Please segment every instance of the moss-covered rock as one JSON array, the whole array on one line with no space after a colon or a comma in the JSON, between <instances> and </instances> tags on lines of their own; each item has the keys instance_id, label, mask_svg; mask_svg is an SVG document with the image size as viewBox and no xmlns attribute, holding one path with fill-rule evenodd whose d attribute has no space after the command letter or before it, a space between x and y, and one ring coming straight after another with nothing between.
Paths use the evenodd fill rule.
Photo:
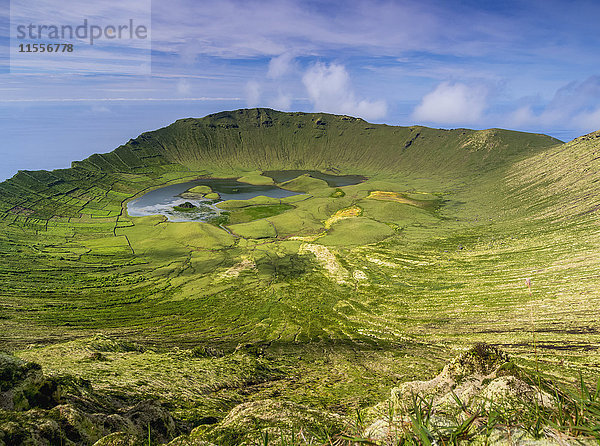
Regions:
<instances>
[{"instance_id":1,"label":"moss-covered rock","mask_svg":"<svg viewBox=\"0 0 600 446\"><path fill-rule=\"evenodd\" d=\"M471 414L484 415L493 411L495 415L512 423L519 423L518 414L525 413L531 408L536 407L543 411L553 410L553 398L521 369L512 362L508 355L496 347L480 343L450 361L437 376L428 381L414 381L405 383L391 391L391 398L367 411L366 415L370 425L365 431L366 437L385 442L398 437L397 427L411 422L410 414L416 411L426 411L430 423L439 427L451 425L457 420L466 421ZM441 433L444 429L437 429L436 433Z\"/></svg>"},{"instance_id":2,"label":"moss-covered rock","mask_svg":"<svg viewBox=\"0 0 600 446\"><path fill-rule=\"evenodd\" d=\"M148 400L139 403L127 411L123 412L123 417L129 421L133 427L134 431L141 436L147 435L148 430L150 430L152 438L156 441L164 442L176 436L178 432L173 418L168 411L155 401Z\"/></svg>"},{"instance_id":3,"label":"moss-covered rock","mask_svg":"<svg viewBox=\"0 0 600 446\"><path fill-rule=\"evenodd\" d=\"M53 380L45 378L42 372L41 366L35 363L27 362L13 356L6 354L0 354L0 409L20 411L27 410L33 407L38 407L47 408L58 403L60 393L58 384Z\"/></svg>"},{"instance_id":4,"label":"moss-covered rock","mask_svg":"<svg viewBox=\"0 0 600 446\"><path fill-rule=\"evenodd\" d=\"M436 377L428 381L416 381L405 383L399 387L392 390L392 401L397 405L404 406L410 403L412 396L417 395L433 398L436 404L449 400L454 401L451 394L453 392L462 399L471 400L475 394L479 393L485 382L489 382L496 378L498 374L503 375L515 372L515 367L506 367L510 362L510 358L505 353L493 346L485 344L476 344L470 349L462 353L448 363Z\"/></svg>"},{"instance_id":5,"label":"moss-covered rock","mask_svg":"<svg viewBox=\"0 0 600 446\"><path fill-rule=\"evenodd\" d=\"M5 391L20 383L29 377L41 374L41 366L35 363L27 362L6 353L0 353L0 391Z\"/></svg>"},{"instance_id":6,"label":"moss-covered rock","mask_svg":"<svg viewBox=\"0 0 600 446\"><path fill-rule=\"evenodd\" d=\"M132 404L125 400L109 395L97 394L86 381L68 376L46 377L38 364L22 360L6 354L0 354L1 391L0 396L0 445L87 445L94 444L135 446L142 443L136 439L150 438L155 443L165 443L181 433L170 413L157 402L148 400ZM88 343L88 347L110 351L135 350L135 345L123 344L99 335Z\"/></svg>"},{"instance_id":7,"label":"moss-covered rock","mask_svg":"<svg viewBox=\"0 0 600 446\"><path fill-rule=\"evenodd\" d=\"M108 435L102 438L93 444L93 446L143 446L148 443L146 443L140 439L130 434L122 432L116 432Z\"/></svg>"},{"instance_id":8,"label":"moss-covered rock","mask_svg":"<svg viewBox=\"0 0 600 446\"><path fill-rule=\"evenodd\" d=\"M190 439L210 441L220 445L253 444L266 433L269 437L279 441L282 432L290 433L302 431L306 439L322 438L328 435L334 436L343 430L346 426L346 422L341 416L324 411L310 408L292 402L269 399L244 403L234 407L226 417L215 427L209 430L203 425L192 432Z\"/></svg>"},{"instance_id":9,"label":"moss-covered rock","mask_svg":"<svg viewBox=\"0 0 600 446\"><path fill-rule=\"evenodd\" d=\"M500 367L510 361L509 356L504 352L498 348L484 343L477 343L471 348L457 357L449 363L445 370L448 377L458 382L467 377L474 374L485 375L492 373Z\"/></svg>"},{"instance_id":10,"label":"moss-covered rock","mask_svg":"<svg viewBox=\"0 0 600 446\"><path fill-rule=\"evenodd\" d=\"M215 444L197 438L193 438L187 435L185 435L176 438L170 442L169 442L167 446L216 446Z\"/></svg>"},{"instance_id":11,"label":"moss-covered rock","mask_svg":"<svg viewBox=\"0 0 600 446\"><path fill-rule=\"evenodd\" d=\"M184 212L188 212L197 209L197 206L196 206L190 202L187 201L183 203L174 207L173 209L177 211Z\"/></svg>"}]
</instances>

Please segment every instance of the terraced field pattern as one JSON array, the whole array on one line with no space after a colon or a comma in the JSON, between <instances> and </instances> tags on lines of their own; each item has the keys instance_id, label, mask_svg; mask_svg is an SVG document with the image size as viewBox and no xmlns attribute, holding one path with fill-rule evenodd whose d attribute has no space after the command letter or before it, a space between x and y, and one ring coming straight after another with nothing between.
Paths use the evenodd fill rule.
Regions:
<instances>
[{"instance_id":1,"label":"terraced field pattern","mask_svg":"<svg viewBox=\"0 0 600 446\"><path fill-rule=\"evenodd\" d=\"M162 129L147 132L108 153L94 155L63 170L22 171L0 185L0 348L20 358L41 364L45 373L87 380L98 392L121 398L158 400L168 408L183 433L199 426L209 435L237 407L266 401L282 414L287 404L344 416L388 398L391 388L408 380L432 378L449 358L477 342L492 343L512 355L524 368L534 366L568 384L579 376L592 380L600 370L600 234L600 132L565 143L548 136L497 129L475 130L378 125L347 116L248 109L213 114L200 119L182 119ZM164 215L129 216L128 205L148 192L179 183L227 178L245 184L277 187L295 194L280 198L223 199L207 185L183 193L183 200L218 207L219 215L194 221L171 221ZM349 185L335 185L325 179L353 175Z\"/></svg>"}]
</instances>

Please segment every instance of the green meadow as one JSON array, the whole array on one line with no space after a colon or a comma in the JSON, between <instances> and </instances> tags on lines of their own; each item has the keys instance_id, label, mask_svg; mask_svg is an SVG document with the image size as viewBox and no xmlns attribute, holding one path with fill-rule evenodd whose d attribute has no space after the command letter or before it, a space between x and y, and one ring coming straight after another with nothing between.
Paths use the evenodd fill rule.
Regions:
<instances>
[{"instance_id":1,"label":"green meadow","mask_svg":"<svg viewBox=\"0 0 600 446\"><path fill-rule=\"evenodd\" d=\"M181 435L196 433L186 441L209 441L219 444L264 444L263 428L283 423L265 415L249 424L229 422L237 412L253 404L281 414L286 426L308 426L338 430L359 411L385 400L403 382L434 377L448 360L479 341L501 348L524 370L535 370L567 386L596 381L600 367L600 307L599 134L590 134L565 144L548 136L495 129L477 131L375 125L353 117L250 109L180 120L165 128L143 134L111 152L74 162L71 168L51 171L22 171L0 185L0 346L13 356L40 364L47 375L84 380L103 396L131 401L154 399L167 407ZM271 170L314 170L336 175L363 175L368 179L356 185L330 187L327 182L303 174L278 186L301 194L282 199L229 200L218 204L226 213L214 222L169 222L165 216L130 217L126 203L152 189L198 178L233 178L260 186L274 183L264 172ZM150 433L152 444L165 443L176 436ZM89 436L89 445L102 437L100 433ZM531 293L524 282L531 278Z\"/></svg>"}]
</instances>

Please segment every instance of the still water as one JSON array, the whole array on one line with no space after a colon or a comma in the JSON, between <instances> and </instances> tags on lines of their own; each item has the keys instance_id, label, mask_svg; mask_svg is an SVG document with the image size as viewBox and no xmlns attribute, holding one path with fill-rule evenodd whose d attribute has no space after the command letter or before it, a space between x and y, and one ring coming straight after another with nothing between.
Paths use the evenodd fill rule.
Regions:
<instances>
[{"instance_id":1,"label":"still water","mask_svg":"<svg viewBox=\"0 0 600 446\"><path fill-rule=\"evenodd\" d=\"M219 215L222 211L216 207L213 200L201 198L182 198L181 194L194 187L202 185L209 186L214 192L218 192L222 200L240 199L245 200L261 195L276 198L282 198L299 194L275 186L253 185L239 182L234 179L200 179L192 181L166 186L148 192L141 197L128 203L127 208L129 215L137 217L152 215L164 215L171 221L177 222L184 221L206 221ZM179 206L186 202L192 203L197 208L192 210L183 212L175 210L174 206Z\"/></svg>"},{"instance_id":2,"label":"still water","mask_svg":"<svg viewBox=\"0 0 600 446\"><path fill-rule=\"evenodd\" d=\"M215 201L203 198L182 198L181 194L196 186L206 185L219 194L222 201L234 199L245 200L259 196L266 196L276 198L283 198L299 194L299 193L283 189L274 185L252 185L240 182L232 178L206 178L162 187L148 192L139 198L128 202L127 209L130 216L165 215L169 221L205 221L218 216L222 211L215 206ZM288 171L267 171L262 174L273 178L275 182L281 183L295 178L301 175L308 174L312 177L325 180L330 187L340 187L359 183L364 181L365 177L354 175L335 176L316 171L298 170ZM178 211L173 208L186 202L192 203L197 208L187 211Z\"/></svg>"}]
</instances>

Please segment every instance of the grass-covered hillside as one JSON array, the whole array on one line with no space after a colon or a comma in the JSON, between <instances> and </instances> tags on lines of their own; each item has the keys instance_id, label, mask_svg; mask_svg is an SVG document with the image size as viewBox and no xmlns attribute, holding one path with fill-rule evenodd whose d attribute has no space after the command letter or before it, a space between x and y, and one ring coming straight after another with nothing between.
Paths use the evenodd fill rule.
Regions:
<instances>
[{"instance_id":1,"label":"grass-covered hillside","mask_svg":"<svg viewBox=\"0 0 600 446\"><path fill-rule=\"evenodd\" d=\"M49 376L83 380L113 405L103 412L124 414L141 401L159 401L169 428L148 428L155 444L195 431L186 441L232 444L264 440L264 429L283 426L288 434L295 429L327 430L333 436L347 430L356 413L389 398L390 390L408 381L433 378L449 358L477 342L491 343L509 353L517 367L541 372L568 387L581 372L584 381L594 380L600 367L598 323L600 271L598 231L600 140L594 133L564 144L548 136L494 129L478 131L375 125L352 117L250 109L180 120L165 128L146 133L109 153L94 155L64 170L23 172L0 184L0 343L20 359L37 362ZM228 216L213 222L168 222L165 216L130 217L126 202L154 188L202 177L233 178L252 184L272 184L265 171L298 169L367 176L361 184L338 187L304 174L278 185L301 194L281 199L228 200L221 205ZM86 434L86 441L62 433L62 440L84 445L125 428L104 426ZM0 412L0 417L34 417L23 407L19 413ZM86 414L93 409L73 400L67 403ZM81 385L70 384L71 393L82 392ZM142 436L139 425L129 434ZM524 279L531 278L531 293Z\"/></svg>"}]
</instances>

